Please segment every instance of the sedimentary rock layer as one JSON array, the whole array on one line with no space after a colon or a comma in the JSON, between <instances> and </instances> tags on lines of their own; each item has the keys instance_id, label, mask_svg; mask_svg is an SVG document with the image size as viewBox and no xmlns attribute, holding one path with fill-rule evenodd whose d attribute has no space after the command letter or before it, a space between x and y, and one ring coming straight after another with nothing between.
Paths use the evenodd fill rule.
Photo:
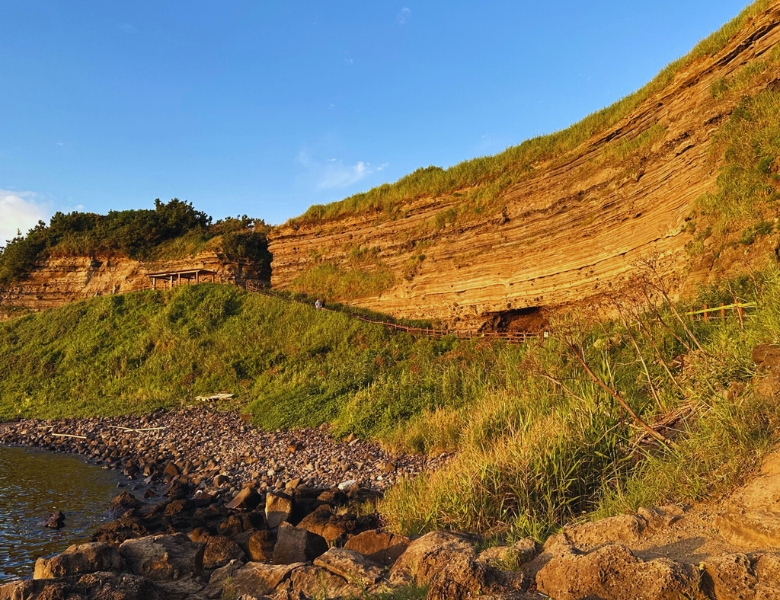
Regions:
<instances>
[{"instance_id":1,"label":"sedimentary rock layer","mask_svg":"<svg viewBox=\"0 0 780 600\"><path fill-rule=\"evenodd\" d=\"M739 100L733 96L716 98L711 86L721 77L728 81L746 65L764 58L780 39L780 3L775 3L765 12L750 21L718 55L702 57L676 74L670 85L650 96L618 124L586 141L566 155L533 167L532 172L520 183L503 193L491 214L475 216L432 231L431 224L447 210L457 207L464 194L412 199L397 212L401 216L394 219L383 213L366 213L313 224L282 226L272 233L270 249L274 255L272 285L287 289L296 277L324 261L349 270L351 248L371 248L380 264L394 272L395 283L379 295L350 300L355 304L406 318L436 318L466 324L489 313L528 307L561 305L588 299L625 285L638 260L651 255L660 256L664 270L680 273L687 267L684 246L691 237L682 230L695 198L714 188L719 163L711 151L714 137ZM775 65L743 91L748 96L774 83L780 75Z\"/></svg>"}]
</instances>

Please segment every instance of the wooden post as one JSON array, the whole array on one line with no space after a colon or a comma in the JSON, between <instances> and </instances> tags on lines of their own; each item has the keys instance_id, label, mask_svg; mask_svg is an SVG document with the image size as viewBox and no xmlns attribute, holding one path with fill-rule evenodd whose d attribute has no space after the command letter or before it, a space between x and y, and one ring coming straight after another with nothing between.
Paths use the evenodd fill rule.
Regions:
<instances>
[{"instance_id":1,"label":"wooden post","mask_svg":"<svg viewBox=\"0 0 780 600\"><path fill-rule=\"evenodd\" d=\"M737 308L740 325L741 329L745 328L744 327L744 325L743 312L744 310L742 305L738 305Z\"/></svg>"},{"instance_id":2,"label":"wooden post","mask_svg":"<svg viewBox=\"0 0 780 600\"><path fill-rule=\"evenodd\" d=\"M152 288L155 289L156 289L156 283L157 279L153 277L152 280L153 283Z\"/></svg>"},{"instance_id":3,"label":"wooden post","mask_svg":"<svg viewBox=\"0 0 780 600\"><path fill-rule=\"evenodd\" d=\"M200 271L196 271L196 277L195 275L196 283L197 284L199 284L199 279Z\"/></svg>"},{"instance_id":4,"label":"wooden post","mask_svg":"<svg viewBox=\"0 0 780 600\"><path fill-rule=\"evenodd\" d=\"M709 321L708 310L708 305L706 304L704 304L703 311L703 318L705 322L708 322Z\"/></svg>"},{"instance_id":5,"label":"wooden post","mask_svg":"<svg viewBox=\"0 0 780 600\"><path fill-rule=\"evenodd\" d=\"M724 307L724 303L721 303L720 305L721 309L720 311L721 315L721 319L725 320L726 316L726 311Z\"/></svg>"}]
</instances>

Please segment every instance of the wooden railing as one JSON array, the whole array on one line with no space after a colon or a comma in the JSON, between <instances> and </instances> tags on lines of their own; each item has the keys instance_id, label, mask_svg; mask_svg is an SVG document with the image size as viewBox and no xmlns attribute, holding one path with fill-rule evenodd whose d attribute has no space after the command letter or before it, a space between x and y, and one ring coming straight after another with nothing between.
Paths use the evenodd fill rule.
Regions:
<instances>
[{"instance_id":1,"label":"wooden railing","mask_svg":"<svg viewBox=\"0 0 780 600\"><path fill-rule=\"evenodd\" d=\"M344 310L335 310L325 307L317 309L329 312L338 312L354 319L371 324L380 325L392 330L405 332L411 335L439 338L450 336L454 336L460 339L490 339L501 340L513 343L521 343L538 338L546 337L544 333L518 332L479 332L445 328L421 327L410 326L397 323L370 318ZM248 279L244 287L249 292L260 293L275 298L312 306L312 302L288 297L274 292L267 286Z\"/></svg>"},{"instance_id":2,"label":"wooden railing","mask_svg":"<svg viewBox=\"0 0 780 600\"><path fill-rule=\"evenodd\" d=\"M735 315L739 319L740 325L744 325L745 311L756 308L756 303L740 303L737 302L727 305L721 302L719 306L710 307L705 303L702 309L688 312L686 315L706 321L718 319L726 319L728 315Z\"/></svg>"}]
</instances>

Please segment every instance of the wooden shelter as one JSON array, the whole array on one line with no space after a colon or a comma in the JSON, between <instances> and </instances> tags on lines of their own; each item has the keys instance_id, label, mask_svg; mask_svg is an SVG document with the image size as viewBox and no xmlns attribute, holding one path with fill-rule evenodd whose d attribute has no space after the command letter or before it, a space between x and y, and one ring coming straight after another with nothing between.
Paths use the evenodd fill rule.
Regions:
<instances>
[{"instance_id":1,"label":"wooden shelter","mask_svg":"<svg viewBox=\"0 0 780 600\"><path fill-rule=\"evenodd\" d=\"M165 272L146 274L146 277L150 278L152 282L152 288L156 290L158 281L162 282L163 287L172 287L183 284L187 285L200 283L208 278L208 281L214 283L217 272L210 270L199 268L195 269L177 270Z\"/></svg>"}]
</instances>

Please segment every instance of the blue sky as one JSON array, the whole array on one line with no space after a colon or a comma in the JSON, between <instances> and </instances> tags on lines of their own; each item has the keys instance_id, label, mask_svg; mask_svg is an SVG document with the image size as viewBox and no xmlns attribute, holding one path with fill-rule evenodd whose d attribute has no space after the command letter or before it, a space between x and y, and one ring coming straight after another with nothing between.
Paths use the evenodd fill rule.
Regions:
<instances>
[{"instance_id":1,"label":"blue sky","mask_svg":"<svg viewBox=\"0 0 780 600\"><path fill-rule=\"evenodd\" d=\"M154 197L187 199L216 218L244 213L277 224L304 211L310 204L334 201L432 164L445 167L475 156L493 154L532 136L558 130L640 87L662 68L742 10L747 0L557 1L496 0L302 1L174 1L0 0L0 240L59 209L104 212L114 209L151 207Z\"/></svg>"}]
</instances>

